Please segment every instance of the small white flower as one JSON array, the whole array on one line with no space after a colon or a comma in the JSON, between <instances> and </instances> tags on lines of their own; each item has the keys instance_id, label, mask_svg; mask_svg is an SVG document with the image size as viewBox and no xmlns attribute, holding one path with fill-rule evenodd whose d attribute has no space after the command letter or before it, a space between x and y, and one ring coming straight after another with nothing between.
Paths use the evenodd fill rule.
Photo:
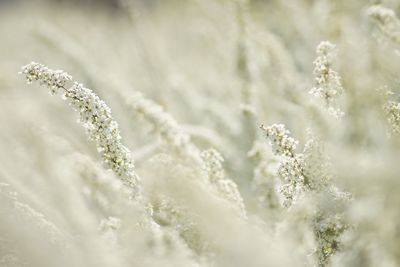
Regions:
<instances>
[{"instance_id":1,"label":"small white flower","mask_svg":"<svg viewBox=\"0 0 400 267\"><path fill-rule=\"evenodd\" d=\"M283 124L273 124L272 126L266 127L262 125L261 128L269 141L273 149L273 154L280 156L287 156L291 157L294 156L294 152L298 143L299 142L289 136L290 132L287 130Z\"/></svg>"},{"instance_id":2,"label":"small white flower","mask_svg":"<svg viewBox=\"0 0 400 267\"><path fill-rule=\"evenodd\" d=\"M341 79L339 75L336 71L332 69L332 63L334 56L335 49L335 45L327 41L323 41L318 45L317 50L317 57L313 63L314 65L314 70L316 85L308 92L315 97L324 101L325 106L330 113L337 117L341 117L344 113L339 109L338 104L338 99L344 92L341 82Z\"/></svg>"}]
</instances>

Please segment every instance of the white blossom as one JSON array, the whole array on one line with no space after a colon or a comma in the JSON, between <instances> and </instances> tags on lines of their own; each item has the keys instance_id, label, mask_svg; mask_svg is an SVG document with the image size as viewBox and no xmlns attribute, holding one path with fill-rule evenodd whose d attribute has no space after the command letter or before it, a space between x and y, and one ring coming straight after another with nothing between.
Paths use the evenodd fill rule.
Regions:
<instances>
[{"instance_id":1,"label":"white blossom","mask_svg":"<svg viewBox=\"0 0 400 267\"><path fill-rule=\"evenodd\" d=\"M140 196L139 178L135 173L133 160L130 151L122 144L119 130L117 122L113 119L110 108L91 90L74 81L71 87L68 83L73 79L70 75L60 70L52 70L41 64L33 62L21 68L21 73L25 75L28 83L32 83L34 81L38 81L40 85L48 87L52 93L58 93L62 92L63 98L66 99L75 111L79 112L80 117L80 121L86 130L89 139L96 143L98 151L102 157L103 161L107 167L112 169L123 181L132 190L135 197Z\"/></svg>"},{"instance_id":2,"label":"white blossom","mask_svg":"<svg viewBox=\"0 0 400 267\"><path fill-rule=\"evenodd\" d=\"M23 67L20 73L25 75L28 84L31 84L32 82L37 81L41 84L49 88L51 93L56 93L60 89L65 89L67 82L71 81L72 77L64 71L60 70L52 70L45 66L39 63L31 62L31 63Z\"/></svg>"},{"instance_id":3,"label":"white blossom","mask_svg":"<svg viewBox=\"0 0 400 267\"><path fill-rule=\"evenodd\" d=\"M244 216L245 212L243 201L235 183L231 180L225 177L224 170L222 165L223 159L222 155L214 149L211 149L201 152L201 150L191 143L189 134L185 133L174 118L168 113L164 111L162 107L153 101L145 98L142 94L136 92L128 101L128 103L135 112L141 115L152 124L159 133L162 139L173 148L191 158L205 170L208 178L205 182L211 184L212 188L216 189L218 195L234 204L235 208L239 210L240 214Z\"/></svg>"},{"instance_id":4,"label":"white blossom","mask_svg":"<svg viewBox=\"0 0 400 267\"><path fill-rule=\"evenodd\" d=\"M332 69L333 60L334 56L335 45L327 41L323 41L318 45L317 50L317 57L313 63L314 65L314 73L316 82L316 86L311 89L309 93L315 97L322 100L325 106L330 113L337 117L343 116L344 114L338 106L338 102L339 98L344 92L344 90L341 83L341 79L339 75L336 71Z\"/></svg>"},{"instance_id":5,"label":"white blossom","mask_svg":"<svg viewBox=\"0 0 400 267\"><path fill-rule=\"evenodd\" d=\"M272 147L274 154L280 156L287 156L291 157L294 155L295 151L298 141L289 136L290 135L290 131L286 129L283 124L274 124L268 127L261 125L261 129L262 129L269 142Z\"/></svg>"},{"instance_id":6,"label":"white blossom","mask_svg":"<svg viewBox=\"0 0 400 267\"><path fill-rule=\"evenodd\" d=\"M298 196L302 189L308 189L309 181L305 174L304 170L305 168L304 155L299 153L295 153L296 146L299 142L290 136L290 131L286 129L283 124L274 124L268 127L262 126L260 127L264 132L272 148L274 154L281 157L278 167L277 174L284 184L281 187L280 192L284 198L283 205L289 207Z\"/></svg>"}]
</instances>

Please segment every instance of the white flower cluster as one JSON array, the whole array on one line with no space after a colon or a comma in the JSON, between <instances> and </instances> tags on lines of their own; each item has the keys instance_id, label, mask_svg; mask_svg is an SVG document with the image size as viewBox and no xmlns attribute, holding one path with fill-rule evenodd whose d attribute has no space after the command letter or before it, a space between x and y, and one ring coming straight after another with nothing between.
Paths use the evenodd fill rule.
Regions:
<instances>
[{"instance_id":1,"label":"white flower cluster","mask_svg":"<svg viewBox=\"0 0 400 267\"><path fill-rule=\"evenodd\" d=\"M39 81L40 85L43 85L49 88L54 95L60 89L65 89L67 83L72 80L71 76L65 72L61 70L52 70L45 66L39 63L31 62L31 63L23 67L20 73L25 75L28 84L30 84L34 81Z\"/></svg>"},{"instance_id":2,"label":"white flower cluster","mask_svg":"<svg viewBox=\"0 0 400 267\"><path fill-rule=\"evenodd\" d=\"M304 155L300 153L295 153L296 146L298 141L289 136L290 133L283 124L274 124L268 127L261 126L273 149L274 154L278 156L282 156L283 160L279 164L278 171L278 175L285 184L280 188L280 192L283 196L285 200L283 201L284 206L290 206L295 200L301 190L309 187L309 179L306 177L304 169L305 169Z\"/></svg>"},{"instance_id":3,"label":"white flower cluster","mask_svg":"<svg viewBox=\"0 0 400 267\"><path fill-rule=\"evenodd\" d=\"M231 180L226 178L222 164L224 160L220 153L213 149L211 149L201 152L190 140L190 135L184 132L177 122L169 113L165 112L161 106L151 100L147 99L140 93L137 93L129 99L128 103L135 112L141 115L154 126L159 133L162 139L173 148L187 156L195 160L203 169L207 175L206 183L210 183L212 188L216 190L216 192L219 196L233 204L234 208L238 210L241 216L245 217L245 209L243 200L237 188L237 185Z\"/></svg>"},{"instance_id":4,"label":"white flower cluster","mask_svg":"<svg viewBox=\"0 0 400 267\"><path fill-rule=\"evenodd\" d=\"M261 128L269 141L273 149L274 154L280 156L287 156L292 157L296 148L298 141L289 136L290 135L290 131L286 129L283 124L274 124L266 128L264 125L261 125Z\"/></svg>"},{"instance_id":5,"label":"white flower cluster","mask_svg":"<svg viewBox=\"0 0 400 267\"><path fill-rule=\"evenodd\" d=\"M298 154L293 157L289 157L280 163L278 169L278 175L285 183L280 189L280 193L284 196L285 200L284 199L283 205L287 207L288 206L292 205L293 202L295 202L299 194L304 188L306 186L308 186L308 181L305 177L304 172L304 162L302 154Z\"/></svg>"},{"instance_id":6,"label":"white flower cluster","mask_svg":"<svg viewBox=\"0 0 400 267\"><path fill-rule=\"evenodd\" d=\"M282 138L289 139L288 132L283 125L273 125L269 127L262 127L271 143L272 147L279 147L277 155L284 156L279 165L277 174L284 183L280 188L280 192L284 198L283 205L287 207L291 206L298 201L300 196L305 196L306 191L325 197L325 201L329 201L336 207L342 202L349 200L348 194L341 192L335 187L327 183L330 182L329 165L326 161L326 156L323 152L323 146L316 138L312 136L306 145L302 153L294 153L294 148L291 149L283 146L281 143ZM320 262L325 265L333 254L339 250L341 245L340 241L340 237L344 230L348 227L343 218L340 212L333 210L324 210L324 203L320 208L318 202L316 206L316 211L309 215L313 225L313 231L317 242L315 250ZM290 151L290 153L285 153L281 151ZM281 138L276 138L276 135L281 136ZM289 143L294 143L294 140Z\"/></svg>"},{"instance_id":7,"label":"white flower cluster","mask_svg":"<svg viewBox=\"0 0 400 267\"><path fill-rule=\"evenodd\" d=\"M367 9L367 15L371 17L377 24L381 31L388 37L392 40L396 42L400 42L400 21L393 10L382 6L380 5L374 5Z\"/></svg>"},{"instance_id":8,"label":"white flower cluster","mask_svg":"<svg viewBox=\"0 0 400 267\"><path fill-rule=\"evenodd\" d=\"M304 178L303 173L304 173L304 169L302 165L303 161L303 157L302 154L300 154L293 157L289 157L287 161L283 161L278 170L278 173L282 178L283 176L286 181L290 181L294 179L298 179L300 181L304 182Z\"/></svg>"},{"instance_id":9,"label":"white flower cluster","mask_svg":"<svg viewBox=\"0 0 400 267\"><path fill-rule=\"evenodd\" d=\"M283 205L287 207L291 206L296 201L299 196L301 192L310 187L309 180L305 175L304 170L304 166L305 164L303 154L298 154L293 157L290 157L279 163L278 174L281 180L285 182L281 187L279 191L284 198Z\"/></svg>"},{"instance_id":10,"label":"white flower cluster","mask_svg":"<svg viewBox=\"0 0 400 267\"><path fill-rule=\"evenodd\" d=\"M91 90L78 83L74 82L72 86L68 87L68 82L72 80L71 76L64 72L59 70L52 70L39 63L33 62L21 68L23 69L21 73L25 75L28 82L36 81L50 89L52 93L56 93L63 89L63 98L68 100L73 109L79 112L80 116L80 121L85 128L90 139L96 142L97 148L106 166L112 169L116 174L120 176L124 183L132 189L134 197L140 196L139 177L136 175L132 158L130 151L121 143L121 138L117 122L113 119L110 108Z\"/></svg>"},{"instance_id":11,"label":"white flower cluster","mask_svg":"<svg viewBox=\"0 0 400 267\"><path fill-rule=\"evenodd\" d=\"M327 156L323 150L323 145L316 137L311 135L304 148L302 153L295 153L295 144L299 143L288 135L291 133L281 124L275 124L268 127L262 127L273 148L275 155L282 156L284 157L279 163L277 174L281 180L286 183L281 187L280 192L285 197L284 205L289 206L294 202L301 191L308 190L320 190L326 187L331 179L330 168ZM282 142L284 141L281 140L291 140Z\"/></svg>"},{"instance_id":12,"label":"white flower cluster","mask_svg":"<svg viewBox=\"0 0 400 267\"><path fill-rule=\"evenodd\" d=\"M318 46L316 51L317 53L317 57L313 63L314 65L314 70L313 72L316 77L316 86L312 88L309 92L312 95L324 101L326 107L329 111L331 113L337 117L343 116L343 112L338 108L338 98L342 95L344 91L341 83L341 79L338 73L331 68L334 55L335 45L327 41L322 41Z\"/></svg>"}]
</instances>

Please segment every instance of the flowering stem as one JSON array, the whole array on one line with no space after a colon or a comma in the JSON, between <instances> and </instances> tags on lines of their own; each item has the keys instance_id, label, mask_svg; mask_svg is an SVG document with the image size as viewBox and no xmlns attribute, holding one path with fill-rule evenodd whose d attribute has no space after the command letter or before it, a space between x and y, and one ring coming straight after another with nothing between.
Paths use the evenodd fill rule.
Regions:
<instances>
[{"instance_id":1,"label":"flowering stem","mask_svg":"<svg viewBox=\"0 0 400 267\"><path fill-rule=\"evenodd\" d=\"M21 74L24 74L28 83L35 81L48 88L52 94L56 94L61 90L65 92L61 95L67 100L74 110L79 112L81 125L83 125L90 140L94 141L106 167L111 168L132 191L132 195L135 199L141 196L141 189L139 183L139 178L136 173L131 153L122 143L120 134L117 122L113 119L110 108L91 90L76 82L75 81L71 87L66 87L72 80L72 76L61 70L52 70L41 64L33 62L21 68Z\"/></svg>"}]
</instances>

